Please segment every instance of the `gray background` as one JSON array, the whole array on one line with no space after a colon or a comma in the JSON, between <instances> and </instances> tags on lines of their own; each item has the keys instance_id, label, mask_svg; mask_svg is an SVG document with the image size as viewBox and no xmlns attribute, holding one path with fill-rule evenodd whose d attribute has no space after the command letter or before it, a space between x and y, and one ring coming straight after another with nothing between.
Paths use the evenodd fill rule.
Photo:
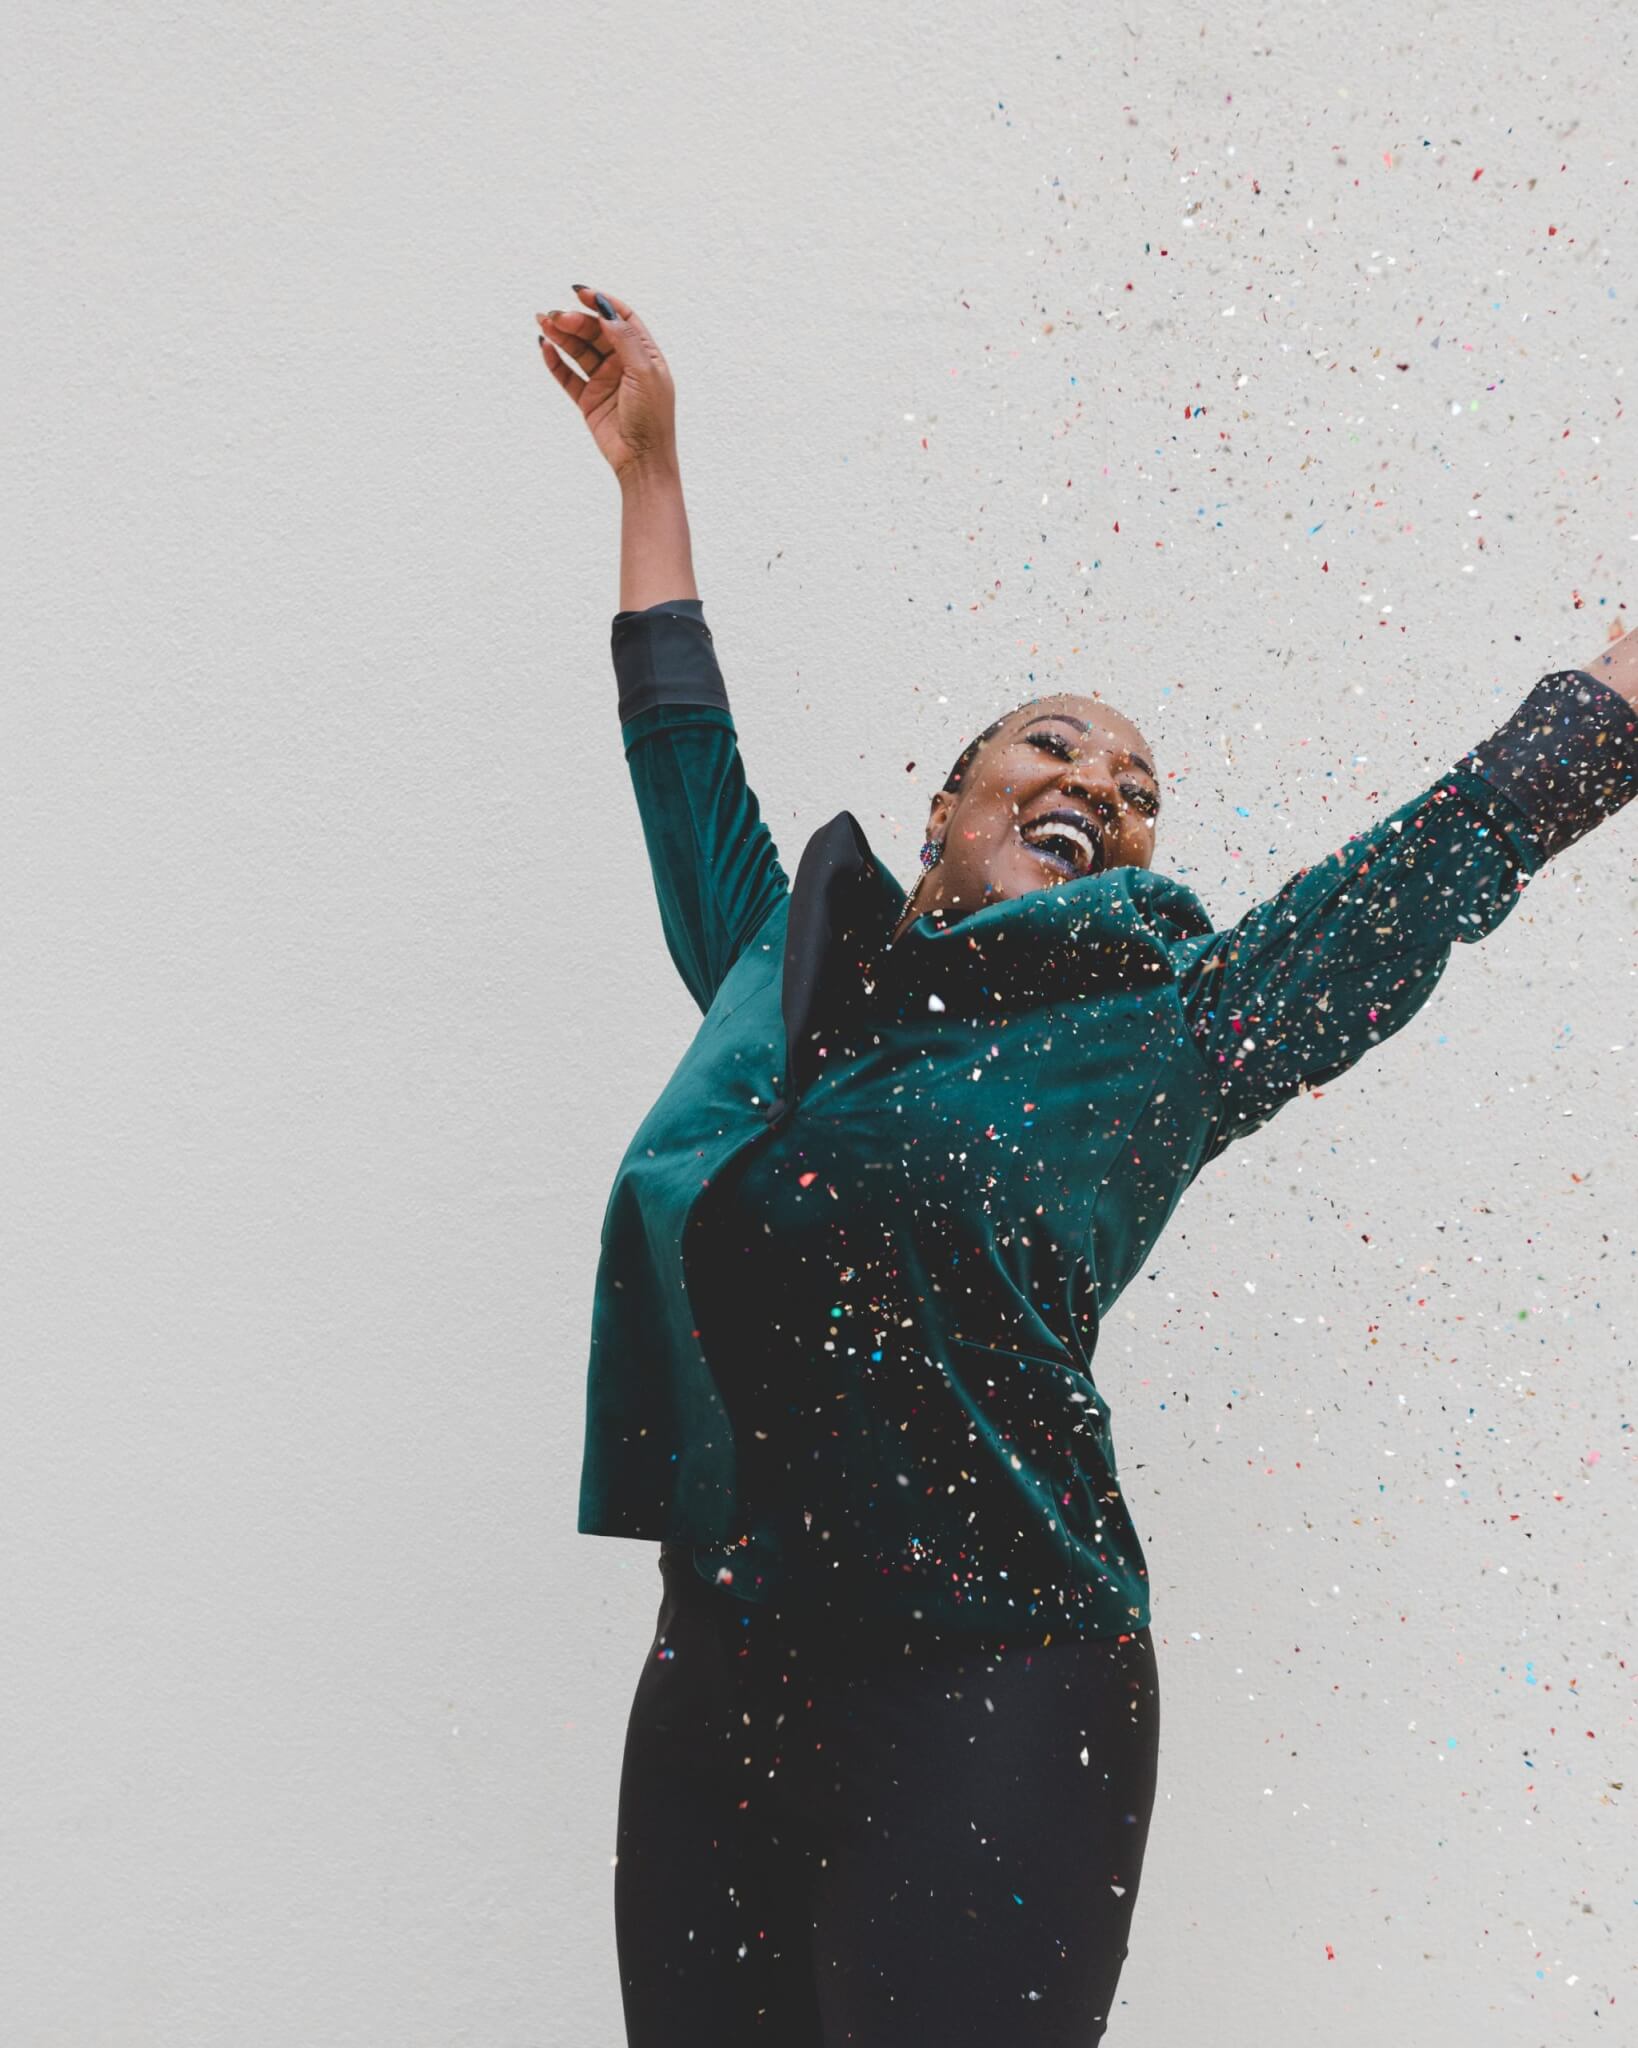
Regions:
<instances>
[{"instance_id":1,"label":"gray background","mask_svg":"<svg viewBox=\"0 0 1638 2048\"><path fill-rule=\"evenodd\" d=\"M655 1548L574 1533L585 1354L599 1215L616 1160L697 1020L663 952L615 720L607 625L618 602L615 482L537 355L533 319L582 279L630 298L673 362L697 570L754 782L791 870L810 830L845 804L908 882L930 792L966 736L1033 689L1100 689L1153 740L1172 800L1158 853L1224 923L1434 777L1551 669L1599 651L1632 575L1633 12L1520 4L1370 9L871 7L86 5L14 4L5 124L6 362L3 1423L0 1433L0 2034L9 2048L617 2043L610 1858L624 1717L656 1618ZM1633 1383L1638 811L1553 862L1401 1036L1207 1170L1106 1328L1098 1365L1153 1576L1164 1702L1161 1794L1112 2044L1614 2043L1636 2026Z\"/></svg>"}]
</instances>

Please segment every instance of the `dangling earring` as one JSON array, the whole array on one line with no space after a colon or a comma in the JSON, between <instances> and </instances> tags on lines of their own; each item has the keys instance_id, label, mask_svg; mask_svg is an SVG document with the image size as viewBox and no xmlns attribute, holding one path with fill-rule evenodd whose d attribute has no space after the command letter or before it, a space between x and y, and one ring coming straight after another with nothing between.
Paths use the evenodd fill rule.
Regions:
<instances>
[{"instance_id":1,"label":"dangling earring","mask_svg":"<svg viewBox=\"0 0 1638 2048\"><path fill-rule=\"evenodd\" d=\"M942 842L929 838L924 841L920 850L920 860L923 870L929 870L939 862L942 856Z\"/></svg>"}]
</instances>

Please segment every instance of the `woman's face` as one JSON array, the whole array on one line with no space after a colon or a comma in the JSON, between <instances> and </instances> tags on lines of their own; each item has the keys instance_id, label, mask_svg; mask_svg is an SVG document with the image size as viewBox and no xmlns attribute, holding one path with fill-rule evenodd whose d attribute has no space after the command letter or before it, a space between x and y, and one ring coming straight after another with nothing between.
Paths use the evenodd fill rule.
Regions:
<instances>
[{"instance_id":1,"label":"woman's face","mask_svg":"<svg viewBox=\"0 0 1638 2048\"><path fill-rule=\"evenodd\" d=\"M907 921L932 912L945 924L984 906L1120 865L1151 865L1160 795L1152 751L1134 724L1098 700L1063 693L1033 701L1010 714L969 763L956 792L940 791L933 800L927 834L943 847L940 862L923 876L907 906Z\"/></svg>"}]
</instances>

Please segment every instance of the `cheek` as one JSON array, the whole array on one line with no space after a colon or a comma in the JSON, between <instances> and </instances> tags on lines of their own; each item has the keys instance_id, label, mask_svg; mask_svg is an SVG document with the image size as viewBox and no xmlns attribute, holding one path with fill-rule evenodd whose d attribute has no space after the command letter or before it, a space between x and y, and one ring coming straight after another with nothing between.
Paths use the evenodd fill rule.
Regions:
<instances>
[{"instance_id":1,"label":"cheek","mask_svg":"<svg viewBox=\"0 0 1638 2048\"><path fill-rule=\"evenodd\" d=\"M957 821L950 834L950 841L958 847L963 858L981 864L993 859L1015 841L1013 809L1009 803L987 807L976 817Z\"/></svg>"},{"instance_id":2,"label":"cheek","mask_svg":"<svg viewBox=\"0 0 1638 2048\"><path fill-rule=\"evenodd\" d=\"M1012 897L1039 883L1042 869L1023 845L1015 830L1014 815L1009 804L1004 812L988 812L976 826L970 823L955 826L946 842L946 862L954 851L954 875L971 886Z\"/></svg>"}]
</instances>

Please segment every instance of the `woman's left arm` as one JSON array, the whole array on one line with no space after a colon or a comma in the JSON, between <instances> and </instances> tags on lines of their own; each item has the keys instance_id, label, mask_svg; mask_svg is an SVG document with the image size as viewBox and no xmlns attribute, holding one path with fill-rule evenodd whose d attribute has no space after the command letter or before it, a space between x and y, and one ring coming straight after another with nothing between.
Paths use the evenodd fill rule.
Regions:
<instances>
[{"instance_id":1,"label":"woman's left arm","mask_svg":"<svg viewBox=\"0 0 1638 2048\"><path fill-rule=\"evenodd\" d=\"M1431 995L1456 945L1482 940L1506 918L1531 875L1638 794L1638 633L1633 631L1582 670L1554 671L1541 679L1508 719L1419 795L1291 880L1229 928L1186 939L1171 950L1187 1028L1216 1087L1218 1128L1201 1164L1264 1123L1297 1094L1341 1074L1410 1021Z\"/></svg>"}]
</instances>

